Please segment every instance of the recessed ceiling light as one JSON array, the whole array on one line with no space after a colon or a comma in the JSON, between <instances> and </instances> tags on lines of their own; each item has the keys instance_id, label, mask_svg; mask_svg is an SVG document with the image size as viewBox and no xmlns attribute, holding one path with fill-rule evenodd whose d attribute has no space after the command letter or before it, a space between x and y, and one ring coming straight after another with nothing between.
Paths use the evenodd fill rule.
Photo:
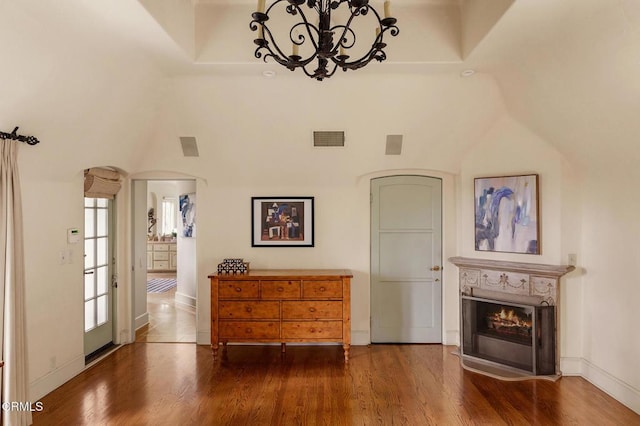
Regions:
<instances>
[{"instance_id":1,"label":"recessed ceiling light","mask_svg":"<svg viewBox=\"0 0 640 426\"><path fill-rule=\"evenodd\" d=\"M276 76L276 72L272 70L266 70L262 73L265 78L272 78Z\"/></svg>"},{"instance_id":2,"label":"recessed ceiling light","mask_svg":"<svg viewBox=\"0 0 640 426\"><path fill-rule=\"evenodd\" d=\"M460 74L461 77L469 77L475 74L476 71L472 69L465 69L467 70L463 70Z\"/></svg>"}]
</instances>

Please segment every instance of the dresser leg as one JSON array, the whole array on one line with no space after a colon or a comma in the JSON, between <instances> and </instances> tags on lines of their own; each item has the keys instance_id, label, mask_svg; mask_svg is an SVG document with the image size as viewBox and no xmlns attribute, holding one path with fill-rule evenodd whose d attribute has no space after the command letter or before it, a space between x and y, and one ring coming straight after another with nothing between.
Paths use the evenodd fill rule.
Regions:
<instances>
[{"instance_id":1,"label":"dresser leg","mask_svg":"<svg viewBox=\"0 0 640 426\"><path fill-rule=\"evenodd\" d=\"M215 361L217 358L219 346L218 344L212 344L211 346L212 350L213 358Z\"/></svg>"},{"instance_id":2,"label":"dresser leg","mask_svg":"<svg viewBox=\"0 0 640 426\"><path fill-rule=\"evenodd\" d=\"M282 342L281 345L281 352L284 353L286 352L286 343Z\"/></svg>"},{"instance_id":3,"label":"dresser leg","mask_svg":"<svg viewBox=\"0 0 640 426\"><path fill-rule=\"evenodd\" d=\"M347 363L349 362L350 344L344 343L346 344L343 344L344 353L345 363Z\"/></svg>"}]
</instances>

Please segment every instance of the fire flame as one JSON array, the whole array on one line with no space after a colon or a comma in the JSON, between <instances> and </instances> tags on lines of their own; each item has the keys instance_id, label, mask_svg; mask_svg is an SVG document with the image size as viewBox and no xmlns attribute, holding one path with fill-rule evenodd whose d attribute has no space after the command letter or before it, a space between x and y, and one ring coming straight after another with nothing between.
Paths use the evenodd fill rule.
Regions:
<instances>
[{"instance_id":1,"label":"fire flame","mask_svg":"<svg viewBox=\"0 0 640 426\"><path fill-rule=\"evenodd\" d=\"M530 328L532 325L532 321L521 318L512 310L507 310L502 306L500 313L496 312L490 315L490 320L499 323L500 327L525 327Z\"/></svg>"}]
</instances>

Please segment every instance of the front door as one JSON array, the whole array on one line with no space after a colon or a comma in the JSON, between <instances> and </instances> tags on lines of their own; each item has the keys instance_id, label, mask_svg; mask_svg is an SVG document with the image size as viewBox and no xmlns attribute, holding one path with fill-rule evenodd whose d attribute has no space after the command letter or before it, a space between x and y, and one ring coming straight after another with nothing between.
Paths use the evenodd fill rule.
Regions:
<instances>
[{"instance_id":1,"label":"front door","mask_svg":"<svg viewBox=\"0 0 640 426\"><path fill-rule=\"evenodd\" d=\"M394 176L371 180L371 340L375 343L442 343L442 308L441 267L442 263L441 230L442 183L440 179L418 176Z\"/></svg>"},{"instance_id":2,"label":"front door","mask_svg":"<svg viewBox=\"0 0 640 426\"><path fill-rule=\"evenodd\" d=\"M112 289L115 282L113 276L114 271L113 238L114 233L113 218L113 201L99 198L85 198L84 210L85 214L84 265L84 354L88 355L113 342L113 334Z\"/></svg>"}]
</instances>

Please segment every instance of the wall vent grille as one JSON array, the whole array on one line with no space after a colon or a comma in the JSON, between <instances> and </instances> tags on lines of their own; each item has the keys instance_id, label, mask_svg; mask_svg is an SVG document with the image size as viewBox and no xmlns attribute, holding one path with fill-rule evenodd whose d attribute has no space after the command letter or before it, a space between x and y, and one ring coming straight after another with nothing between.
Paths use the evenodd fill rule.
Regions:
<instances>
[{"instance_id":1,"label":"wall vent grille","mask_svg":"<svg viewBox=\"0 0 640 426\"><path fill-rule=\"evenodd\" d=\"M313 131L313 147L345 147L345 131Z\"/></svg>"},{"instance_id":2,"label":"wall vent grille","mask_svg":"<svg viewBox=\"0 0 640 426\"><path fill-rule=\"evenodd\" d=\"M199 157L199 153L197 145L196 138L194 137L179 137L184 157Z\"/></svg>"},{"instance_id":3,"label":"wall vent grille","mask_svg":"<svg viewBox=\"0 0 640 426\"><path fill-rule=\"evenodd\" d=\"M385 155L400 155L402 150L402 145L403 135L387 135L386 142L386 146Z\"/></svg>"}]
</instances>

